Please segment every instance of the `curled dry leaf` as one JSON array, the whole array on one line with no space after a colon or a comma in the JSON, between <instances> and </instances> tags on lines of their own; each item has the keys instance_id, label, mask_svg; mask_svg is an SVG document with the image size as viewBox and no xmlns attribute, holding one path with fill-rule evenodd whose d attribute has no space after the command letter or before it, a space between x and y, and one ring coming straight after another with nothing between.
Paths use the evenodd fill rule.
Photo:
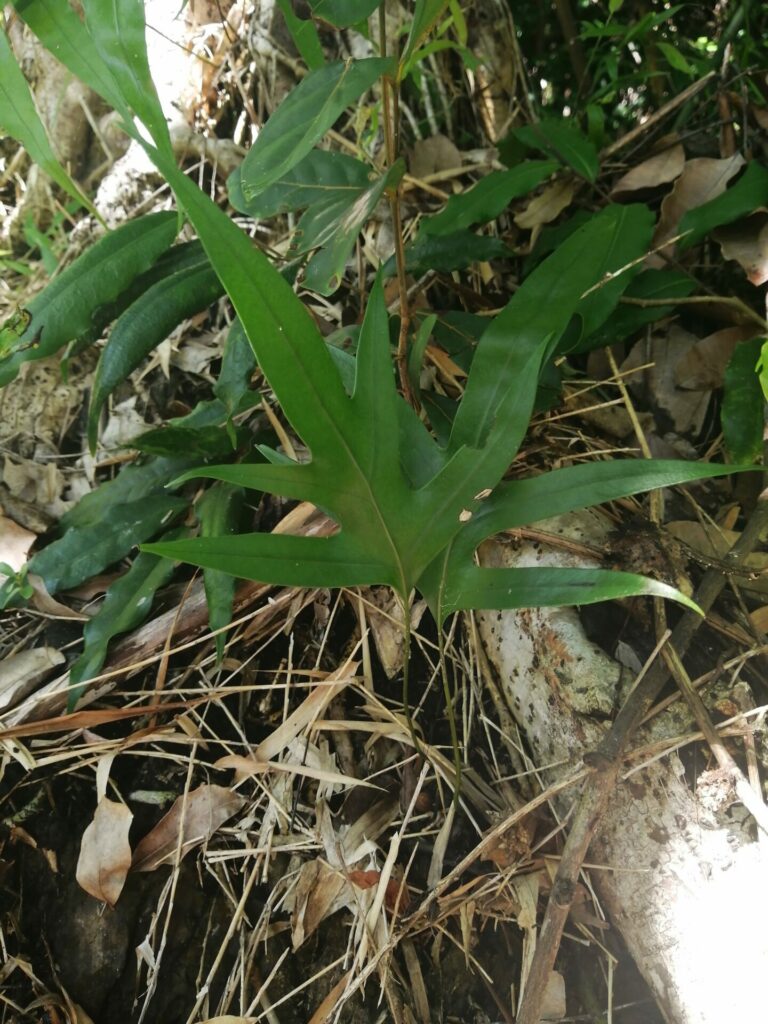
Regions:
<instances>
[{"instance_id":1,"label":"curled dry leaf","mask_svg":"<svg viewBox=\"0 0 768 1024\"><path fill-rule=\"evenodd\" d=\"M30 548L36 539L36 535L19 525L15 521L0 514L0 562L7 564L15 571L20 570L27 560ZM5 575L0 574L0 584L5 579Z\"/></svg>"},{"instance_id":2,"label":"curled dry leaf","mask_svg":"<svg viewBox=\"0 0 768 1024\"><path fill-rule=\"evenodd\" d=\"M54 647L38 647L9 657L0 662L0 711L4 711L16 704L34 690L37 686L53 669L65 662L65 657Z\"/></svg>"},{"instance_id":3,"label":"curled dry leaf","mask_svg":"<svg viewBox=\"0 0 768 1024\"><path fill-rule=\"evenodd\" d=\"M685 165L685 155L683 147L680 143L669 144L665 148L629 171L620 178L613 187L610 194L612 198L619 198L640 190L651 188L673 181L681 175Z\"/></svg>"},{"instance_id":4,"label":"curled dry leaf","mask_svg":"<svg viewBox=\"0 0 768 1024\"><path fill-rule=\"evenodd\" d=\"M169 811L141 841L135 850L131 867L137 871L152 871L164 864L173 862L178 848L182 858L194 847L201 844L211 837L221 825L240 810L246 802L242 796L225 787L204 784L189 793L179 797Z\"/></svg>"},{"instance_id":5,"label":"curled dry leaf","mask_svg":"<svg viewBox=\"0 0 768 1024\"><path fill-rule=\"evenodd\" d=\"M545 188L541 194L533 198L520 213L514 217L515 224L520 228L526 230L530 229L535 231L542 226L554 220L571 202L575 193L576 183L572 178L561 178Z\"/></svg>"},{"instance_id":6,"label":"curled dry leaf","mask_svg":"<svg viewBox=\"0 0 768 1024\"><path fill-rule=\"evenodd\" d=\"M688 161L670 193L665 198L662 204L660 218L654 236L653 243L657 248L674 237L677 232L680 222L685 213L710 201L724 192L729 181L746 162L740 153L725 159L697 158ZM662 254L655 254L648 262L658 266L663 265ZM670 255L674 246L667 246L665 254Z\"/></svg>"},{"instance_id":7,"label":"curled dry leaf","mask_svg":"<svg viewBox=\"0 0 768 1024\"><path fill-rule=\"evenodd\" d=\"M725 260L736 260L745 271L749 280L753 285L760 286L768 281L768 212L760 211L738 223L720 228L713 232L713 237L719 242Z\"/></svg>"},{"instance_id":8,"label":"curled dry leaf","mask_svg":"<svg viewBox=\"0 0 768 1024\"><path fill-rule=\"evenodd\" d=\"M99 801L92 821L84 832L76 872L76 881L86 892L114 907L121 892L131 865L131 852L128 837L133 815L128 807L105 797Z\"/></svg>"}]
</instances>

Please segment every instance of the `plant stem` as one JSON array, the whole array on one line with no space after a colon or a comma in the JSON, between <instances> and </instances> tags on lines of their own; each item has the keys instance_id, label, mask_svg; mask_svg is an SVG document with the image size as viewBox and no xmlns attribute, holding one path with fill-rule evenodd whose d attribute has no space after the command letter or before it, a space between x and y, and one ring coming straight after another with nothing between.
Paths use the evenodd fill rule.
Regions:
<instances>
[{"instance_id":1,"label":"plant stem","mask_svg":"<svg viewBox=\"0 0 768 1024\"><path fill-rule=\"evenodd\" d=\"M407 364L407 342L410 323L410 311L405 266L405 258L400 203L400 183L393 189L387 191L393 226L397 280L400 299L400 327L396 360L399 380L402 392L408 403L418 410L418 402L411 389ZM399 103L397 84L385 75L382 80L382 100L385 148L387 165L390 169L396 161L399 145ZM386 20L386 0L382 0L379 9L379 31L380 53L382 57L387 55Z\"/></svg>"},{"instance_id":2,"label":"plant stem","mask_svg":"<svg viewBox=\"0 0 768 1024\"><path fill-rule=\"evenodd\" d=\"M447 665L445 653L445 634L441 625L438 630L438 652L445 704L449 724L455 772L454 805L458 805L461 789L462 765L455 714L453 706L453 697L448 676Z\"/></svg>"}]
</instances>

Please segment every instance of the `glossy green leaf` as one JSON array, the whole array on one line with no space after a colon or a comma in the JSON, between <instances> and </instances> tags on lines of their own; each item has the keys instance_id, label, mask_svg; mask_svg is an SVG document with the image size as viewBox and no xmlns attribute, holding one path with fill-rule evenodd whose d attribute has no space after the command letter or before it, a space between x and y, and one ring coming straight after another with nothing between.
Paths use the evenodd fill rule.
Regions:
<instances>
[{"instance_id":1,"label":"glossy green leaf","mask_svg":"<svg viewBox=\"0 0 768 1024\"><path fill-rule=\"evenodd\" d=\"M149 459L140 464L135 463L124 467L113 480L102 483L94 490L83 496L75 506L64 513L59 522L61 530L80 529L98 527L100 523L111 518L117 509L131 501L139 501L147 497L163 493L168 483L196 462L192 457Z\"/></svg>"},{"instance_id":2,"label":"glossy green leaf","mask_svg":"<svg viewBox=\"0 0 768 1024\"><path fill-rule=\"evenodd\" d=\"M347 262L360 232L372 214L384 194L385 189L395 187L405 171L405 163L399 159L391 168L359 196L314 237L313 244L319 248L306 267L304 283L307 288L329 296L338 289ZM299 230L313 211L309 210L302 219Z\"/></svg>"},{"instance_id":3,"label":"glossy green leaf","mask_svg":"<svg viewBox=\"0 0 768 1024\"><path fill-rule=\"evenodd\" d=\"M15 377L22 363L52 355L69 342L88 342L98 338L109 319L104 320L104 314L138 275L147 270L170 245L176 235L178 219L175 213L158 213L140 217L109 233L88 249L28 304L30 322L22 334L13 341L11 354L0 360L0 386L4 386ZM7 322L0 331L0 351L5 349Z\"/></svg>"},{"instance_id":4,"label":"glossy green leaf","mask_svg":"<svg viewBox=\"0 0 768 1024\"><path fill-rule=\"evenodd\" d=\"M132 110L158 147L170 158L174 155L168 127L149 69L145 38L144 0L83 0L87 28L104 65L117 84L125 105Z\"/></svg>"},{"instance_id":5,"label":"glossy green leaf","mask_svg":"<svg viewBox=\"0 0 768 1024\"><path fill-rule=\"evenodd\" d=\"M509 170L492 172L467 191L450 197L444 209L433 216L422 219L422 230L429 236L446 235L479 224L484 224L494 219L505 210L511 200L527 194L558 168L558 164L551 161L529 161Z\"/></svg>"},{"instance_id":6,"label":"glossy green leaf","mask_svg":"<svg viewBox=\"0 0 768 1024\"><path fill-rule=\"evenodd\" d=\"M471 564L452 575L443 595L442 609L446 616L458 610L481 609L510 609L532 607L549 607L583 605L641 595L659 597L674 600L696 611L700 611L695 603L673 587L655 580L624 572L594 569L563 569L539 566L535 567L501 569L481 568Z\"/></svg>"},{"instance_id":7,"label":"glossy green leaf","mask_svg":"<svg viewBox=\"0 0 768 1024\"><path fill-rule=\"evenodd\" d=\"M109 517L83 527L74 527L33 557L29 563L29 571L43 577L47 590L52 593L74 587L102 571L123 557L136 545L152 537L171 516L187 507L188 503L185 499L165 494L155 494L139 500L133 500L111 508Z\"/></svg>"},{"instance_id":8,"label":"glossy green leaf","mask_svg":"<svg viewBox=\"0 0 768 1024\"><path fill-rule=\"evenodd\" d=\"M377 8L382 0L309 0L309 4L313 17L319 18L339 28L344 28L364 22Z\"/></svg>"},{"instance_id":9,"label":"glossy green leaf","mask_svg":"<svg viewBox=\"0 0 768 1024\"><path fill-rule=\"evenodd\" d=\"M756 161L751 161L739 179L716 198L687 212L680 221L678 233L687 233L678 245L681 251L697 242L715 228L731 223L768 205L768 170Z\"/></svg>"},{"instance_id":10,"label":"glossy green leaf","mask_svg":"<svg viewBox=\"0 0 768 1024\"><path fill-rule=\"evenodd\" d=\"M0 129L23 145L32 160L54 181L65 191L96 216L96 211L90 202L60 164L51 146L44 126L37 111L29 86L16 61L5 32L0 29Z\"/></svg>"},{"instance_id":11,"label":"glossy green leaf","mask_svg":"<svg viewBox=\"0 0 768 1024\"><path fill-rule=\"evenodd\" d=\"M244 491L236 486L221 483L215 484L206 491L197 506L202 538L206 538L237 534L239 530L244 502ZM209 624L212 630L218 630L231 622L235 588L236 577L215 568L204 569L204 585L209 615ZM215 639L217 660L220 665L225 649L226 633L219 633Z\"/></svg>"},{"instance_id":12,"label":"glossy green leaf","mask_svg":"<svg viewBox=\"0 0 768 1024\"><path fill-rule=\"evenodd\" d=\"M721 421L725 443L732 458L737 462L762 461L765 416L765 400L758 375L755 371L765 339L756 338L736 346L725 372Z\"/></svg>"},{"instance_id":13,"label":"glossy green leaf","mask_svg":"<svg viewBox=\"0 0 768 1024\"><path fill-rule=\"evenodd\" d=\"M97 613L85 624L83 633L84 647L82 654L71 666L69 676L70 691L68 701L68 711L72 711L77 701L84 691L89 680L98 675L105 661L110 641L116 636L136 628L146 619L151 609L154 596L159 588L169 582L175 569L175 563L171 560L146 553L139 553L126 573L117 580L108 588L103 602ZM170 531L167 540L175 539L180 531Z\"/></svg>"},{"instance_id":14,"label":"glossy green leaf","mask_svg":"<svg viewBox=\"0 0 768 1024\"><path fill-rule=\"evenodd\" d=\"M569 119L548 119L540 122L515 129L513 135L522 143L532 149L544 152L570 167L582 177L591 182L596 180L599 170L599 158L594 144L579 131Z\"/></svg>"},{"instance_id":15,"label":"glossy green leaf","mask_svg":"<svg viewBox=\"0 0 768 1024\"><path fill-rule=\"evenodd\" d=\"M370 169L366 164L352 157L339 153L313 149L306 157L253 199L246 199L242 191L241 167L228 178L230 200L234 208L255 218L265 218L315 205L338 200L350 205L370 184Z\"/></svg>"},{"instance_id":16,"label":"glossy green leaf","mask_svg":"<svg viewBox=\"0 0 768 1024\"><path fill-rule=\"evenodd\" d=\"M511 257L511 251L501 240L493 236L477 235L469 231L461 231L434 237L427 236L421 237L413 244L406 247L405 253L407 270L414 274L421 274L431 270L446 272L465 268L476 262ZM386 276L393 276L396 270L394 257L385 263L384 272Z\"/></svg>"},{"instance_id":17,"label":"glossy green leaf","mask_svg":"<svg viewBox=\"0 0 768 1024\"><path fill-rule=\"evenodd\" d=\"M322 45L316 28L311 19L303 19L298 17L293 10L292 0L276 0L282 13L289 32L302 58L311 70L322 67L325 61Z\"/></svg>"},{"instance_id":18,"label":"glossy green leaf","mask_svg":"<svg viewBox=\"0 0 768 1024\"><path fill-rule=\"evenodd\" d=\"M393 73L393 64L390 59L369 58L361 60L326 65L311 72L287 97L266 123L244 161L241 171L241 185L246 200L250 201L294 167L310 152L351 103L357 101L381 75Z\"/></svg>"},{"instance_id":19,"label":"glossy green leaf","mask_svg":"<svg viewBox=\"0 0 768 1024\"><path fill-rule=\"evenodd\" d=\"M204 253L200 253L198 263L165 278L154 285L122 314L113 327L99 360L92 388L88 417L88 439L92 453L96 447L99 417L103 404L114 389L133 372L153 349L164 340L179 323L206 308L224 294L223 286Z\"/></svg>"}]
</instances>

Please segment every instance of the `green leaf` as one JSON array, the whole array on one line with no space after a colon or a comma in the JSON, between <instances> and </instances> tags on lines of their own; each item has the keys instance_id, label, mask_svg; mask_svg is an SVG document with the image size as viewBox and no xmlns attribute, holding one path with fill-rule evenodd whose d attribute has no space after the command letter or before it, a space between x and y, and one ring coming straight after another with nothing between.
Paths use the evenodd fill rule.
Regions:
<instances>
[{"instance_id":1,"label":"green leaf","mask_svg":"<svg viewBox=\"0 0 768 1024\"><path fill-rule=\"evenodd\" d=\"M277 0L292 39L304 61L311 70L322 67L325 61L322 45L316 28L311 19L301 19L293 11L291 0Z\"/></svg>"},{"instance_id":2,"label":"green leaf","mask_svg":"<svg viewBox=\"0 0 768 1024\"><path fill-rule=\"evenodd\" d=\"M756 365L756 369L758 373L761 387L766 401L768 401L768 341L765 341L761 348L759 359Z\"/></svg>"},{"instance_id":3,"label":"green leaf","mask_svg":"<svg viewBox=\"0 0 768 1024\"><path fill-rule=\"evenodd\" d=\"M116 510L129 501L137 501L150 496L163 493L167 483L196 461L189 458L148 459L141 464L133 464L124 467L115 479L104 483L81 498L79 502L62 516L59 524L62 530L77 528L98 527L101 522L112 517Z\"/></svg>"},{"instance_id":4,"label":"green leaf","mask_svg":"<svg viewBox=\"0 0 768 1024\"><path fill-rule=\"evenodd\" d=\"M94 379L88 416L88 439L92 453L96 447L99 417L103 404L112 392L175 327L185 319L206 308L224 294L223 286L204 253L199 253L198 263L159 281L129 307L116 322L101 354Z\"/></svg>"},{"instance_id":5,"label":"green leaf","mask_svg":"<svg viewBox=\"0 0 768 1024\"><path fill-rule=\"evenodd\" d=\"M25 330L13 343L15 351L0 361L0 387L10 382L16 375L22 363L52 355L69 342L81 343L96 340L111 317L104 319L104 310L111 306L138 275L147 270L170 245L176 235L178 219L174 212L147 215L133 220L108 234L88 249L27 305L31 318ZM0 352L6 347L8 326L8 321L0 331Z\"/></svg>"},{"instance_id":6,"label":"green leaf","mask_svg":"<svg viewBox=\"0 0 768 1024\"><path fill-rule=\"evenodd\" d=\"M442 609L446 616L458 610L481 609L508 609L532 607L549 607L583 605L641 595L668 598L697 611L701 611L692 600L671 586L655 580L624 572L594 569L563 569L539 566L535 567L500 569L482 568L468 564L453 574L444 592Z\"/></svg>"},{"instance_id":7,"label":"green leaf","mask_svg":"<svg viewBox=\"0 0 768 1024\"><path fill-rule=\"evenodd\" d=\"M339 28L346 28L364 21L376 10L382 0L309 0L309 4L313 17L319 18Z\"/></svg>"},{"instance_id":8,"label":"green leaf","mask_svg":"<svg viewBox=\"0 0 768 1024\"><path fill-rule=\"evenodd\" d=\"M88 681L98 675L106 659L109 643L115 636L136 628L145 620L151 608L155 593L170 580L175 569L175 563L168 559L145 553L139 553L128 571L108 588L103 603L95 615L84 626L84 648L82 654L71 666L69 676L70 691L68 701L68 712L72 710L85 689ZM168 540L178 537L179 530L167 533Z\"/></svg>"},{"instance_id":9,"label":"green leaf","mask_svg":"<svg viewBox=\"0 0 768 1024\"><path fill-rule=\"evenodd\" d=\"M437 316L433 314L424 318L418 328L416 336L410 348L408 356L408 373L413 393L418 395L420 388L420 375L425 351L437 320Z\"/></svg>"},{"instance_id":10,"label":"green leaf","mask_svg":"<svg viewBox=\"0 0 768 1024\"><path fill-rule=\"evenodd\" d=\"M266 123L242 165L241 182L245 198L250 201L298 164L333 125L350 104L358 100L380 76L393 73L393 63L390 59L368 58L363 60L326 65L311 72L287 97Z\"/></svg>"},{"instance_id":11,"label":"green leaf","mask_svg":"<svg viewBox=\"0 0 768 1024\"><path fill-rule=\"evenodd\" d=\"M92 215L99 216L90 202L60 164L49 142L46 130L37 111L29 86L16 61L5 32L0 30L0 128L23 145L32 160L54 181L65 191L85 207Z\"/></svg>"},{"instance_id":12,"label":"green leaf","mask_svg":"<svg viewBox=\"0 0 768 1024\"><path fill-rule=\"evenodd\" d=\"M87 28L104 65L117 84L124 102L139 119L157 146L170 158L174 155L167 122L151 77L145 42L146 26L143 0L83 0Z\"/></svg>"},{"instance_id":13,"label":"green leaf","mask_svg":"<svg viewBox=\"0 0 768 1024\"><path fill-rule=\"evenodd\" d=\"M422 220L422 229L427 235L436 236L448 234L493 220L503 212L513 198L517 198L530 192L557 168L557 164L550 161L529 161L510 170L492 172L467 191L450 197L444 209L435 215Z\"/></svg>"},{"instance_id":14,"label":"green leaf","mask_svg":"<svg viewBox=\"0 0 768 1024\"><path fill-rule=\"evenodd\" d=\"M215 484L206 491L197 506L197 512L200 523L202 537L217 537L238 533L244 502L244 492L241 488L226 484ZM231 622L235 588L235 576L225 573L218 569L204 569L204 586L209 614L209 623L212 630L218 630ZM221 664L225 648L226 633L219 633L216 637L216 648L217 664Z\"/></svg>"},{"instance_id":15,"label":"green leaf","mask_svg":"<svg viewBox=\"0 0 768 1024\"><path fill-rule=\"evenodd\" d=\"M386 189L395 187L405 171L404 161L399 160L345 209L340 217L334 217L313 240L313 244L321 247L308 263L304 278L304 284L307 288L328 296L338 289L348 259L358 235L374 211ZM299 231L306 219L313 211L309 210L302 220Z\"/></svg>"},{"instance_id":16,"label":"green leaf","mask_svg":"<svg viewBox=\"0 0 768 1024\"><path fill-rule=\"evenodd\" d=\"M643 299L670 299L669 305L644 307L627 304L620 304L604 322L591 331L583 329L579 340L569 339L569 344L559 349L573 354L582 353L617 343L637 333L642 327L672 313L677 299L689 295L696 287L696 281L682 271L651 269L640 272L629 284L624 294L628 297Z\"/></svg>"},{"instance_id":17,"label":"green leaf","mask_svg":"<svg viewBox=\"0 0 768 1024\"><path fill-rule=\"evenodd\" d=\"M446 272L465 268L476 262L511 257L511 250L499 239L492 236L477 235L469 231L461 231L435 237L425 236L420 238L412 245L405 247L406 269L413 274L421 274L431 270ZM395 272L395 262L393 256L384 266L384 276L392 276Z\"/></svg>"},{"instance_id":18,"label":"green leaf","mask_svg":"<svg viewBox=\"0 0 768 1024\"><path fill-rule=\"evenodd\" d=\"M347 204L353 201L370 185L369 168L362 162L344 154L313 149L308 155L260 194L248 201L242 193L241 166L228 179L229 197L234 208L255 218L265 218L311 206L317 203L344 200Z\"/></svg>"},{"instance_id":19,"label":"green leaf","mask_svg":"<svg viewBox=\"0 0 768 1024\"><path fill-rule=\"evenodd\" d=\"M657 40L656 44L661 52L663 53L671 67L691 77L695 75L696 71L680 52L677 48L667 43Z\"/></svg>"},{"instance_id":20,"label":"green leaf","mask_svg":"<svg viewBox=\"0 0 768 1024\"><path fill-rule=\"evenodd\" d=\"M680 222L679 233L688 232L679 245L681 251L696 243L713 229L731 223L768 205L768 170L756 161L751 161L737 182L716 198L686 213Z\"/></svg>"},{"instance_id":21,"label":"green leaf","mask_svg":"<svg viewBox=\"0 0 768 1024\"><path fill-rule=\"evenodd\" d=\"M233 444L229 435L219 427L211 426L197 428L174 426L169 424L146 432L131 440L130 447L143 453L161 456L195 455L201 460L225 458L232 453ZM235 433L235 446L238 439Z\"/></svg>"},{"instance_id":22,"label":"green leaf","mask_svg":"<svg viewBox=\"0 0 768 1024\"><path fill-rule=\"evenodd\" d=\"M221 368L214 389L214 394L222 403L226 411L227 430L233 448L237 445L232 419L245 395L249 393L251 378L256 366L255 354L239 320L235 320L228 333L224 348Z\"/></svg>"},{"instance_id":23,"label":"green leaf","mask_svg":"<svg viewBox=\"0 0 768 1024\"><path fill-rule=\"evenodd\" d=\"M132 547L153 536L169 517L187 507L188 503L185 499L168 495L157 494L113 507L108 518L84 527L74 527L33 557L29 563L29 571L42 577L49 592L53 593L76 586L112 565L129 552Z\"/></svg>"},{"instance_id":24,"label":"green leaf","mask_svg":"<svg viewBox=\"0 0 768 1024\"><path fill-rule=\"evenodd\" d=\"M599 159L595 145L575 127L571 121L563 119L550 119L515 129L512 134L521 142L530 148L544 152L570 167L580 176L591 182L596 180L599 170Z\"/></svg>"},{"instance_id":25,"label":"green leaf","mask_svg":"<svg viewBox=\"0 0 768 1024\"><path fill-rule=\"evenodd\" d=\"M725 443L732 458L737 462L762 461L765 413L765 400L759 378L755 371L765 339L756 338L737 345L726 369L724 379L724 393L721 414L721 421Z\"/></svg>"},{"instance_id":26,"label":"green leaf","mask_svg":"<svg viewBox=\"0 0 768 1024\"><path fill-rule=\"evenodd\" d=\"M404 49L399 63L397 75L399 82L407 75L411 68L416 51L426 36L431 32L447 5L447 0L416 0L413 17Z\"/></svg>"}]
</instances>

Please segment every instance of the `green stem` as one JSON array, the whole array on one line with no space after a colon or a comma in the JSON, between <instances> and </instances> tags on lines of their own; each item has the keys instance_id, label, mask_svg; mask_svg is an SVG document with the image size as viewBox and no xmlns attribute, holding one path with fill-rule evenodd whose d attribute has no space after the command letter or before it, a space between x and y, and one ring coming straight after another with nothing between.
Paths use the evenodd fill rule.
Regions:
<instances>
[{"instance_id":1,"label":"green stem","mask_svg":"<svg viewBox=\"0 0 768 1024\"><path fill-rule=\"evenodd\" d=\"M441 625L438 634L438 648L442 683L446 709L450 731L455 773L455 784L453 802L457 807L460 796L462 772L461 751L459 743L455 712L453 706L453 697L448 676L447 663L445 653L445 635Z\"/></svg>"}]
</instances>

